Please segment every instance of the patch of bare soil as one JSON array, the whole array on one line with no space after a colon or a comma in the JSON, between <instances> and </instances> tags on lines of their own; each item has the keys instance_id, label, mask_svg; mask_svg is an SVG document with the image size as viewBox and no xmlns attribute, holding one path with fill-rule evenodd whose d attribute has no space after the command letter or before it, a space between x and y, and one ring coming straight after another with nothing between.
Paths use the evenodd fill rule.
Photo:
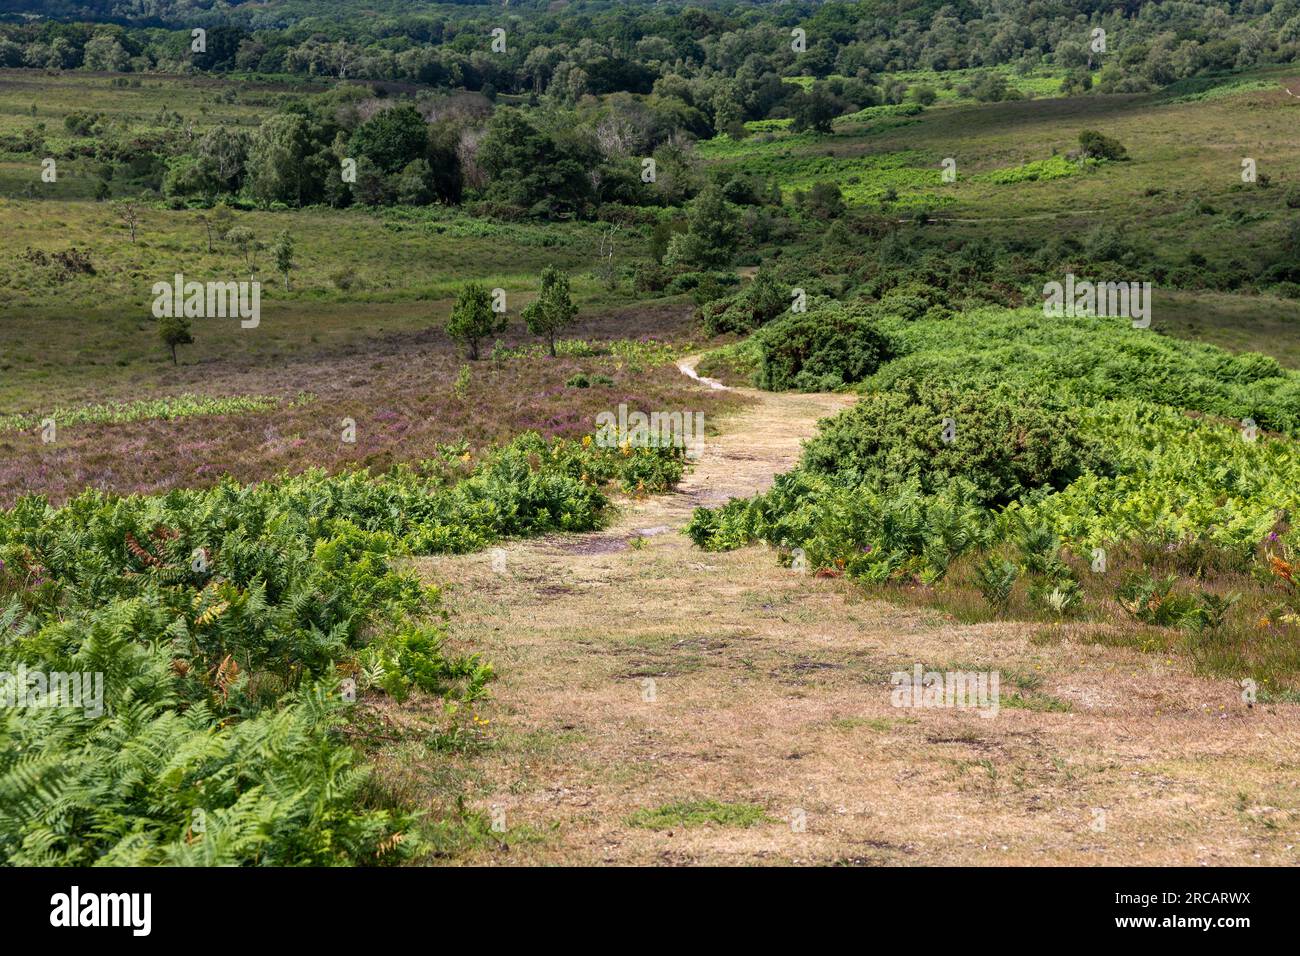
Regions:
<instances>
[{"instance_id":1,"label":"patch of bare soil","mask_svg":"<svg viewBox=\"0 0 1300 956\"><path fill-rule=\"evenodd\" d=\"M1182 661L1094 645L1029 641L1042 624L955 624L939 614L885 604L844 580L815 578L781 567L766 547L718 555L700 552L680 532L694 507L760 492L792 464L817 421L850 403L845 396L746 393L753 403L730 415L676 493L625 503L619 519L603 533L511 543L504 573L496 573L487 554L424 560L428 579L448 584L452 634L458 648L481 651L499 670L488 712L498 745L472 759L465 783L471 805L505 809L504 847L475 849L457 859L471 863L850 865L1001 864L1280 864L1300 862L1300 807L1296 705L1245 706L1233 683L1196 678ZM920 663L934 670L1000 671L1003 696L1018 695L1029 707L1004 706L990 719L973 710L891 707L890 674ZM653 830L628 822L635 811L698 800L762 805L766 818L751 826L715 822Z\"/></svg>"}]
</instances>

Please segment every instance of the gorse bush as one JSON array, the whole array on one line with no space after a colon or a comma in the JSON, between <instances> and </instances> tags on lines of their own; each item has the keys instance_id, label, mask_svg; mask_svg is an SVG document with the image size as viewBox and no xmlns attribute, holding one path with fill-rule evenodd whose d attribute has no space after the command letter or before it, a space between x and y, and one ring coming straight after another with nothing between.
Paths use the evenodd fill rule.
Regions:
<instances>
[{"instance_id":1,"label":"gorse bush","mask_svg":"<svg viewBox=\"0 0 1300 956\"><path fill-rule=\"evenodd\" d=\"M892 356L892 343L880 330L873 318L832 305L800 313L790 313L767 325L754 336L759 362L755 379L760 388L776 391L794 389L807 391L830 390L861 381L873 373Z\"/></svg>"},{"instance_id":2,"label":"gorse bush","mask_svg":"<svg viewBox=\"0 0 1300 956\"><path fill-rule=\"evenodd\" d=\"M758 384L769 388L824 387L819 382L856 382L861 369L869 369L861 385L868 390L891 389L903 381L925 381L974 388L1004 384L1088 406L1105 399L1134 399L1241 420L1252 419L1260 428L1300 437L1300 376L1260 353L1231 354L1217 347L1170 338L1145 329L1133 329L1126 318L1047 316L1038 309L981 308L954 318L937 303L939 298L909 283L885 292L879 305L813 306L807 327L790 313L769 331L760 331L753 341L779 347L783 330L800 333L788 356L774 362L773 374L763 376ZM881 350L877 370L862 358L844 329L862 329ZM800 372L806 385L788 384ZM807 372L801 357L816 358Z\"/></svg>"},{"instance_id":3,"label":"gorse bush","mask_svg":"<svg viewBox=\"0 0 1300 956\"><path fill-rule=\"evenodd\" d=\"M30 496L0 515L0 672L102 674L102 708L16 705L0 708L0 860L12 864L340 864L402 859L420 851L416 821L408 812L379 804L340 729L350 718L338 679L349 674L358 687L401 697L415 689L469 701L481 695L492 669L476 658L445 655L442 628L429 622L439 596L400 562L406 554L472 551L504 536L598 528L607 503L599 482L665 487L681 476L681 453L671 449L600 449L581 442L548 443L531 433L487 457L466 477L458 454L378 475L312 473L245 487L228 480L213 488L119 498L88 490L58 509Z\"/></svg>"},{"instance_id":4,"label":"gorse bush","mask_svg":"<svg viewBox=\"0 0 1300 956\"><path fill-rule=\"evenodd\" d=\"M780 285L772 272L760 269L752 282L735 294L716 299L701 306L699 313L703 320L708 335L718 335L730 332L739 333L751 332L774 319L790 306L791 300L787 290Z\"/></svg>"},{"instance_id":5,"label":"gorse bush","mask_svg":"<svg viewBox=\"0 0 1300 956\"><path fill-rule=\"evenodd\" d=\"M1114 139L1094 130L1084 130L1079 135L1080 150L1083 156L1091 159L1120 161L1128 158L1127 151L1123 145Z\"/></svg>"},{"instance_id":6,"label":"gorse bush","mask_svg":"<svg viewBox=\"0 0 1300 956\"><path fill-rule=\"evenodd\" d=\"M985 391L903 383L898 390L866 394L851 408L824 424L818 435L806 445L802 467L854 486L866 484L883 488L913 482L923 494L933 494L960 477L972 483L981 504L1005 505L1036 489L1062 489L1086 469L1099 470L1102 465L1097 449L1079 434L1075 414L1020 397L1011 389Z\"/></svg>"},{"instance_id":7,"label":"gorse bush","mask_svg":"<svg viewBox=\"0 0 1300 956\"><path fill-rule=\"evenodd\" d=\"M880 312L910 320L914 320L929 316L935 318L947 317L947 313L942 305L945 296L942 291L919 281L912 280L901 283L882 295L880 305Z\"/></svg>"}]
</instances>

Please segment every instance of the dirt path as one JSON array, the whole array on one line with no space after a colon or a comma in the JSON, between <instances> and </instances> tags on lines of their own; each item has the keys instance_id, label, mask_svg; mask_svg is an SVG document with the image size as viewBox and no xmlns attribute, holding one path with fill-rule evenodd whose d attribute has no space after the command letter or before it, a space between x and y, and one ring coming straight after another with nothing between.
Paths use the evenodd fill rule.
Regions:
<instances>
[{"instance_id":1,"label":"dirt path","mask_svg":"<svg viewBox=\"0 0 1300 956\"><path fill-rule=\"evenodd\" d=\"M626 504L614 526L601 533L512 543L501 574L484 554L422 562L431 580L453 582L446 595L456 644L484 652L500 673L488 711L499 745L473 759L471 802L504 810L508 848L472 851L466 862L605 864L1132 864L1300 863L1300 806L1296 706L1245 708L1234 685L1197 679L1179 661L1068 641L1039 624L957 625L937 614L884 604L841 580L818 579L782 568L763 546L720 555L701 553L679 532L694 508L761 491L792 464L817 420L849 404L845 396L751 393L754 403L730 417L676 493ZM891 707L890 674L918 663L931 670L1000 671L1003 695L1017 691L1038 710L1004 707L990 720L970 710ZM658 830L636 825L632 814L690 801L716 801L724 814L764 813L755 824L678 822Z\"/></svg>"}]
</instances>

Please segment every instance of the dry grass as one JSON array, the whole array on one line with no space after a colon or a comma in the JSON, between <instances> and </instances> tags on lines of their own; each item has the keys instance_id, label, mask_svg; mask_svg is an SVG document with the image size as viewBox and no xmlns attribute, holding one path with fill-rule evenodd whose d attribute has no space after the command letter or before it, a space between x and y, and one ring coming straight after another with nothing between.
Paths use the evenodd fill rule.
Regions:
<instances>
[{"instance_id":1,"label":"dry grass","mask_svg":"<svg viewBox=\"0 0 1300 956\"><path fill-rule=\"evenodd\" d=\"M1099 573L1090 568L1090 560L1064 551L1061 556L1081 586L1080 605L1061 615L1033 598L1033 588L1047 580L1043 575L1019 574L1005 609L993 610L977 586L975 570L983 555L969 554L955 560L939 586L901 583L878 586L873 594L904 606L933 609L949 620L967 624L998 620L1038 623L1036 642L1047 644L1068 640L1134 649L1146 654L1173 654L1185 659L1197 674L1239 681L1248 677L1256 682L1258 695L1264 701L1300 699L1300 653L1293 627L1279 617L1295 599L1283 580L1268 575L1267 545L1261 545L1254 556L1193 544L1171 550L1165 546L1133 542L1110 546L1106 571ZM1213 595L1231 602L1220 626L1195 630L1183 623L1160 626L1137 619L1119 600L1124 581L1134 576L1175 579L1171 595L1195 606L1200 595ZM1018 556L1015 547L1003 545L997 553L1014 562Z\"/></svg>"}]
</instances>

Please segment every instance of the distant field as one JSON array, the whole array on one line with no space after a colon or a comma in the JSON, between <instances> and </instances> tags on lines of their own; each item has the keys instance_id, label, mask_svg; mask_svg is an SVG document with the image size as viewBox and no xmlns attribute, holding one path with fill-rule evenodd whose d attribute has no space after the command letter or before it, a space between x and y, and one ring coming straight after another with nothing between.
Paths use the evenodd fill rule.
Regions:
<instances>
[{"instance_id":1,"label":"distant field","mask_svg":"<svg viewBox=\"0 0 1300 956\"><path fill-rule=\"evenodd\" d=\"M995 219L1041 215L1107 215L1113 223L1159 230L1153 237L1172 241L1188 236L1186 206L1193 198L1223 201L1234 231L1251 225L1255 216L1280 207L1286 188L1300 185L1300 175L1289 160L1300 148L1300 100L1286 95L1276 75L1209 87L1221 94L1188 101L1163 94L1032 99L988 104L938 104L918 115L888 120L898 107L880 107L837 121L833 136L789 132L769 124L755 124L756 134L738 143L723 135L700 146L703 158L752 172L780 177L783 187L802 188L819 178L841 184L849 203L874 204L885 187L897 188L901 207L941 203L945 216ZM1101 127L1127 147L1131 160L1073 176L1002 184L992 175L1076 150L1080 130ZM1250 156L1272 177L1271 189L1246 190L1240 181L1241 159ZM941 162L951 156L956 162L957 182L941 183ZM1151 198L1156 199L1157 221L1151 222ZM1187 148L1193 133L1199 148ZM1296 123L1284 119L1293 110ZM1203 222L1192 233L1203 233Z\"/></svg>"},{"instance_id":2,"label":"distant field","mask_svg":"<svg viewBox=\"0 0 1300 956\"><path fill-rule=\"evenodd\" d=\"M17 183L39 177L28 156L0 167L0 224L10 256L0 276L0 420L12 426L0 430L0 498L42 489L60 497L88 484L124 492L209 483L225 472L250 480L320 464L381 466L435 452L440 442L501 442L526 429L571 436L589 430L596 412L620 401L665 403L685 386L679 375L661 368L671 350L642 340L690 341L689 304L670 301L633 310L626 282L614 291L596 278L602 223L491 222L446 207L237 210L207 230L212 211L141 201L135 239L113 203L92 201L85 161L61 164L58 182L40 185L31 199ZM62 117L73 110L102 111L146 132L157 110L179 111L202 127L230 122L250 127L286 100L281 86L195 78L141 78L141 86L114 86L108 77L26 74L0 85L1 132L29 125L28 99L39 98L37 121L62 135ZM537 292L537 275L546 264L567 270L581 314L568 352L553 364L515 357L470 365L442 331L458 289L470 279L506 291L509 325L497 338L506 346L535 345L519 314ZM158 338L151 287L179 273L195 281L257 279L262 283L261 324L244 330L237 320L197 319L176 367ZM296 252L287 290L267 248L282 230L293 236ZM634 230L619 236L619 268L645 255L645 238ZM71 249L84 251L92 271L66 270L47 257ZM250 253L219 237L235 226L250 229L260 247ZM615 386L583 389L565 385L579 372L607 375ZM37 424L51 414L60 425L58 445L43 446ZM346 417L358 422L359 441L340 444L338 422Z\"/></svg>"},{"instance_id":3,"label":"distant field","mask_svg":"<svg viewBox=\"0 0 1300 956\"><path fill-rule=\"evenodd\" d=\"M1161 316L1160 330L1177 337L1205 342L1236 351L1257 351L1274 356L1284 366L1300 370L1300 302L1264 296L1246 296L1207 292L1196 294L1168 290L1157 294L1154 307Z\"/></svg>"},{"instance_id":4,"label":"distant field","mask_svg":"<svg viewBox=\"0 0 1300 956\"><path fill-rule=\"evenodd\" d=\"M878 80L902 82L909 87L920 84L933 88L940 102L974 102L973 98L960 92L957 88L973 81L982 75L992 73L1004 77L1008 87L1027 97L1035 97L1059 95L1061 83L1068 71L1052 68L1039 68L1023 75L1010 66L1000 65L987 68L977 68L939 72L928 70L894 71L881 74ZM810 76L795 76L786 79L807 89L813 85L817 78Z\"/></svg>"},{"instance_id":5,"label":"distant field","mask_svg":"<svg viewBox=\"0 0 1300 956\"><path fill-rule=\"evenodd\" d=\"M981 104L943 101L915 116L886 115L900 107L874 107L874 117L839 119L832 134L794 133L768 122L739 143L723 135L700 145L700 155L711 164L776 178L787 196L821 181L839 185L846 204L906 219L925 212L942 220L942 234L955 249L967 241L989 238L1048 244L1109 227L1161 264L1171 283L1181 287L1178 311L1166 328L1178 335L1213 327L1218 341L1236 347L1248 342L1293 363L1292 347L1251 331L1269 326L1253 308L1291 323L1300 313L1296 300L1254 297L1228 311L1243 317L1241 323L1224 323L1223 296L1198 315L1187 290L1197 287L1199 273L1245 271L1255 263L1273 261L1300 188L1294 157L1300 154L1300 100L1284 93L1285 70L1246 77L1204 78L1159 94L1059 97ZM1128 149L1127 161L1087 165L1065 162L1084 129L1104 130ZM1241 182L1242 160L1249 156L1270 181L1267 187ZM955 163L956 182L942 182L942 163L950 157Z\"/></svg>"},{"instance_id":6,"label":"distant field","mask_svg":"<svg viewBox=\"0 0 1300 956\"><path fill-rule=\"evenodd\" d=\"M263 283L263 324L255 331L217 320L200 324L187 360L206 363L221 358L264 362L287 350L359 341L378 334L418 330L443 323L458 285L471 278L505 290L514 313L535 293L536 274L545 262L564 266L575 271L575 292L584 301L601 302L602 292L588 275L596 262L598 228L590 224L497 227L455 213L322 210L234 213L232 223L250 228L265 244L286 228L296 238L296 264L287 293L264 250L257 254L257 276ZM124 368L171 365L158 345L151 312L153 284L180 272L196 280L249 278L246 257L228 243L217 242L210 254L200 212L150 207L141 211L136 243L107 203L0 200L0 226L11 239L16 261L0 275L0 312L9 336L0 361L0 409L13 411L88 395L121 381ZM70 247L88 249L95 274L61 278L56 269L20 258L26 248L50 252Z\"/></svg>"},{"instance_id":7,"label":"distant field","mask_svg":"<svg viewBox=\"0 0 1300 956\"><path fill-rule=\"evenodd\" d=\"M256 125L269 109L292 101L303 93L328 89L328 84L288 78L272 80L197 76L104 74L0 69L0 133L12 132L36 123L44 123L55 141L64 134L63 117L72 112L104 113L112 122L125 122L135 127L149 128L162 111L180 113L201 128L222 125Z\"/></svg>"}]
</instances>

